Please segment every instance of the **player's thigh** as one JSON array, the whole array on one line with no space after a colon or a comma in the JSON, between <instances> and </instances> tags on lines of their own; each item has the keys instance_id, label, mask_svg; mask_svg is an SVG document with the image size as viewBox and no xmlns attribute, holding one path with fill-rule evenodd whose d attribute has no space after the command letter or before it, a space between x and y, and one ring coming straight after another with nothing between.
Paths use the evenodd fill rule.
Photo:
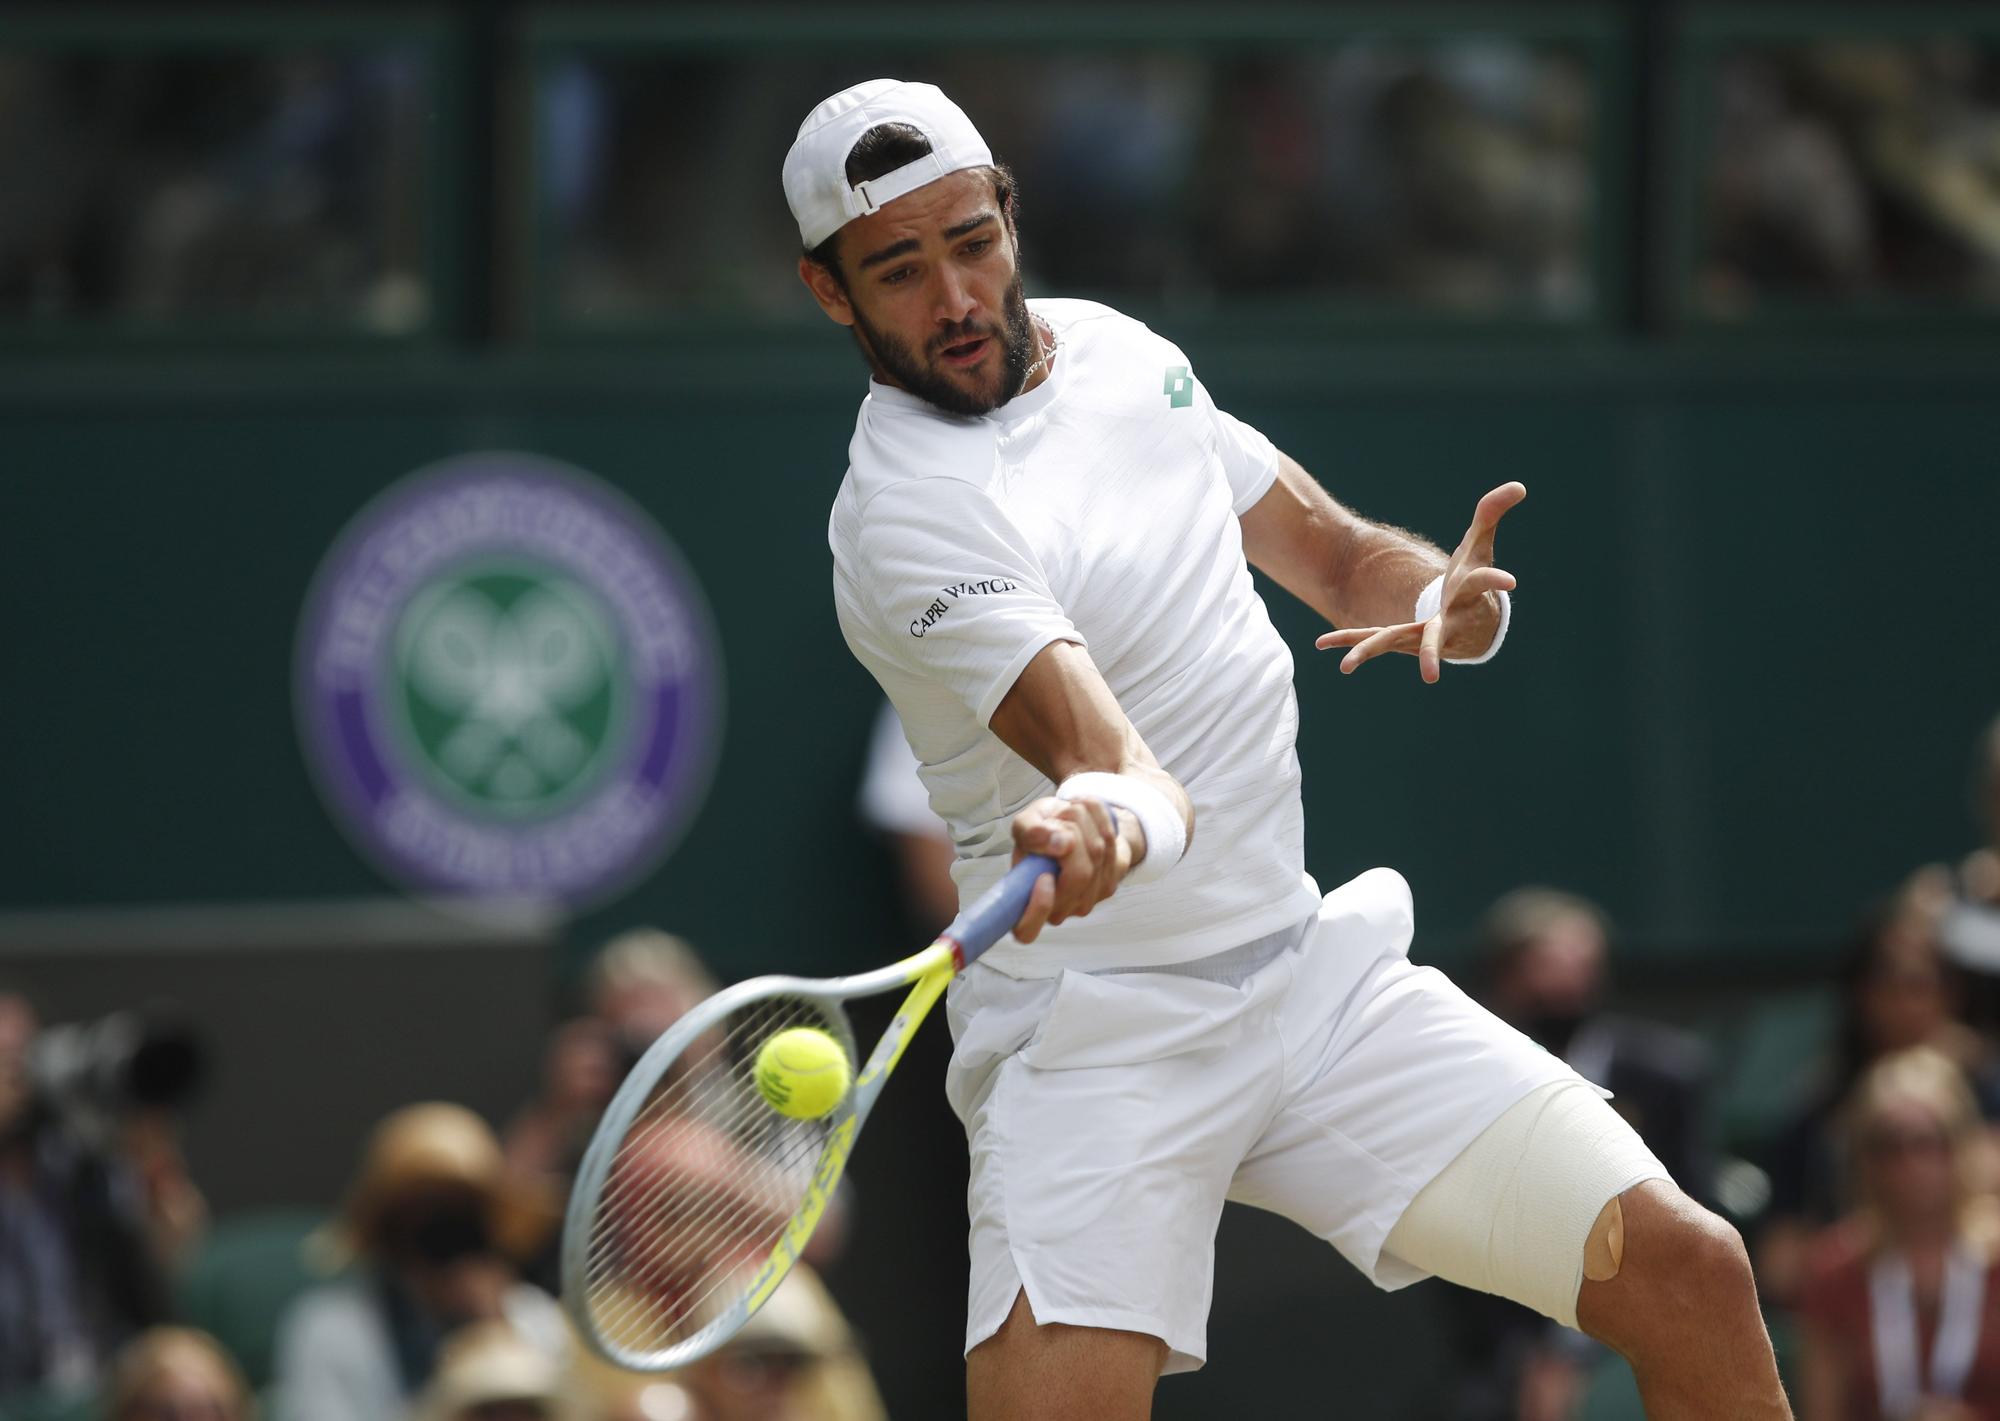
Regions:
<instances>
[{"instance_id":1,"label":"player's thigh","mask_svg":"<svg viewBox=\"0 0 2000 1421\"><path fill-rule=\"evenodd\" d=\"M1144 974L1108 981L1068 973L1030 1043L994 1069L968 1105L970 1266L966 1345L969 1354L1001 1328L1023 1289L1042 1323L1147 1333L1168 1343L1167 1370L1197 1367L1204 1357L1215 1231L1233 1172L1269 1117L1280 1088L1280 1058L1262 1010L1251 996L1224 985Z\"/></svg>"},{"instance_id":2,"label":"player's thigh","mask_svg":"<svg viewBox=\"0 0 2000 1421\"><path fill-rule=\"evenodd\" d=\"M998 1331L967 1353L968 1421L1142 1421L1150 1415L1153 1390L1168 1357L1167 1343L1140 1332L1038 1323L1023 1291Z\"/></svg>"},{"instance_id":3,"label":"player's thigh","mask_svg":"<svg viewBox=\"0 0 2000 1421\"><path fill-rule=\"evenodd\" d=\"M1667 1179L1666 1171L1637 1135L1594 1088L1579 1082L1560 1082L1535 1090L1501 1115L1417 1194L1387 1239L1385 1252L1420 1270L1473 1289L1509 1298L1570 1327L1578 1327L1578 1300L1589 1255L1594 1278L1615 1274L1623 1256L1623 1220L1614 1203L1642 1181Z\"/></svg>"},{"instance_id":4,"label":"player's thigh","mask_svg":"<svg viewBox=\"0 0 2000 1421\"><path fill-rule=\"evenodd\" d=\"M1281 1032L1287 1059L1284 1104L1239 1168L1229 1194L1239 1201L1283 1214L1332 1244L1379 1286L1396 1288L1426 1276L1426 1271L1384 1250L1387 1236L1417 1193L1518 1100L1551 1082L1580 1080L1570 1068L1468 998L1443 975L1391 953L1375 961L1338 997L1317 978L1340 979L1341 964L1331 954L1305 957L1286 1005Z\"/></svg>"}]
</instances>

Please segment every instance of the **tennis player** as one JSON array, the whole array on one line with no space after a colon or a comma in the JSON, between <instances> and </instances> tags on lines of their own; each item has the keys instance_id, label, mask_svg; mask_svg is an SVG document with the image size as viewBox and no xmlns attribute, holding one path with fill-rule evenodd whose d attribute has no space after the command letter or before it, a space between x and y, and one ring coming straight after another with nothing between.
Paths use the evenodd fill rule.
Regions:
<instances>
[{"instance_id":1,"label":"tennis player","mask_svg":"<svg viewBox=\"0 0 2000 1421\"><path fill-rule=\"evenodd\" d=\"M872 373L829 524L837 611L847 642L892 700L958 853L953 875L968 901L1029 851L1055 857L1014 934L954 982L946 1004L956 1046L946 1085L971 1147L968 1396L973 1421L1145 1418L1158 1375L1202 1364L1218 1214L1230 1198L1293 1218L1386 1289L1433 1274L1511 1298L1603 1340L1630 1359L1652 1418L1788 1417L1743 1246L1731 1227L1691 1202L1596 1089L1407 956L1414 916L1405 880L1379 867L1323 896L1305 870L1293 663L1250 579L1253 564L1326 617L1345 672L1388 652L1414 655L1422 679L1495 655L1507 633L1513 577L1492 565L1496 525L1527 491L1511 483L1485 494L1454 553L1350 512L1261 434L1219 409L1181 351L1140 323L1094 302L1023 298L1012 179L962 111L934 86L877 79L835 94L807 117L784 163L783 184L805 248L798 273L829 318L850 329ZM1439 837L1461 836L1440 804Z\"/></svg>"}]
</instances>

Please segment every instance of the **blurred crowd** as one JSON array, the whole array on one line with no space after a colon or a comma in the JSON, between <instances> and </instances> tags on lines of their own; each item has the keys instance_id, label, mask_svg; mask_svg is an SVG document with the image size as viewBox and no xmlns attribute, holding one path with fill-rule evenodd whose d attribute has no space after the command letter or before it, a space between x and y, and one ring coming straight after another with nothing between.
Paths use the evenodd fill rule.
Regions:
<instances>
[{"instance_id":1,"label":"blurred crowd","mask_svg":"<svg viewBox=\"0 0 2000 1421\"><path fill-rule=\"evenodd\" d=\"M457 1103L421 1101L393 1111L373 1130L333 1215L304 1230L253 1218L211 1227L176 1141L178 1108L191 1096L185 1078L170 1092L124 1087L160 1077L160 1062L98 1056L83 1064L67 1028L45 1033L20 994L0 994L0 1417L137 1421L729 1421L884 1421L884 1409L853 1332L810 1266L802 1264L728 1347L676 1373L642 1374L621 1371L587 1352L554 1299L560 1211L595 1122L637 1053L717 985L684 941L642 929L614 938L594 959L580 1013L552 1031L540 1090L500 1130ZM838 1200L806 1259L822 1263L839 1250L843 1233Z\"/></svg>"},{"instance_id":2,"label":"blurred crowd","mask_svg":"<svg viewBox=\"0 0 2000 1421\"><path fill-rule=\"evenodd\" d=\"M1307 295L1394 309L1571 319L1592 314L1605 102L1590 54L1571 44L1485 33L1412 42L1359 36L1215 54L1166 43L1126 50L904 51L900 68L937 80L978 115L1020 177L1028 218L1025 258L1034 289L1190 307ZM0 50L0 191L36 193L36 202L0 204L0 323L142 321L218 330L246 320L410 332L432 319L434 107L440 71L421 46L385 38L363 47L216 51ZM2000 47L1975 35L1735 42L1702 62L1694 305L1706 317L1736 318L1762 305L1832 301L1974 308L2000 301ZM854 77L847 62L798 53L745 55L624 47L553 55L532 93L535 144L511 144L509 162L544 154L534 173L547 247L520 273L551 275L550 309L578 324L799 310L773 168L799 112Z\"/></svg>"},{"instance_id":3,"label":"blurred crowd","mask_svg":"<svg viewBox=\"0 0 2000 1421\"><path fill-rule=\"evenodd\" d=\"M1303 296L1491 314L1580 315L1589 301L1592 93L1583 62L1566 49L1488 35L1457 41L1398 43L1370 37L1236 56L1161 45L1125 53L1060 50L905 55L898 68L937 83L975 114L1021 182L1026 275L1031 290L1182 305ZM798 309L788 225L740 218L776 204L769 166L789 143L797 115L854 78L849 63L810 59L589 51L552 66L538 105L557 180L549 188L560 307L569 318L629 320L633 313ZM683 192L728 194L721 221L689 220ZM713 128L716 114L729 119L705 144L675 143L675 134Z\"/></svg>"},{"instance_id":4,"label":"blurred crowd","mask_svg":"<svg viewBox=\"0 0 2000 1421\"><path fill-rule=\"evenodd\" d=\"M372 1132L331 1215L253 1244L240 1220L212 1221L178 1143L180 1117L205 1068L197 1045L166 1016L126 1012L86 1026L45 1027L22 994L0 989L0 1417L191 1421L883 1421L885 1410L858 1337L815 1272L842 1249L848 1201L837 1198L799 1271L725 1349L674 1374L623 1373L586 1352L554 1299L560 1211L594 1125L637 1055L718 985L690 946L663 931L633 929L596 953L571 1016L549 1034L540 1088L499 1128L453 1102L419 1101L389 1113ZM1614 929L1603 909L1575 893L1529 886L1504 895L1484 916L1479 988L1490 1008L1605 1088L1683 1186L1746 1228L1801 1421L2000 1421L2000 720L1980 741L1976 785L1987 842L1956 863L1923 865L1864 915L1840 962L1835 1008L1821 1053L1782 1064L1781 1117L1748 1139L1719 1130L1716 1033L1615 1010ZM1447 1421L1602 1421L1620 1414L1599 1383L1618 1364L1593 1344L1498 1299L1437 1285L1454 1386ZM953 909L949 848L928 812L901 729L886 708L871 745L858 813L892 850L912 922L935 928Z\"/></svg>"},{"instance_id":5,"label":"blurred crowd","mask_svg":"<svg viewBox=\"0 0 2000 1421\"><path fill-rule=\"evenodd\" d=\"M1538 887L1506 895L1485 918L1485 998L1491 1008L1605 1088L1684 1188L1745 1228L1799 1421L2000 1421L2000 1011L2000 720L1980 740L1974 782L1988 841L1956 864L1924 864L1864 914L1839 963L1833 1025L1822 1053L1783 1061L1779 1119L1750 1138L1728 1139L1719 1122L1717 1053L1708 1036L1610 1010L1611 935L1605 914L1582 898ZM1492 1298L1451 1290L1452 1346L1463 1371L1453 1421L1560 1421L1640 1415L1597 1385L1610 1361L1593 1343Z\"/></svg>"},{"instance_id":6,"label":"blurred crowd","mask_svg":"<svg viewBox=\"0 0 2000 1421\"><path fill-rule=\"evenodd\" d=\"M411 51L388 44L357 53L286 48L268 54L20 51L0 45L0 192L34 198L0 202L0 321L169 323L211 331L248 318L400 331L424 322L430 298L423 279L426 71Z\"/></svg>"},{"instance_id":7,"label":"blurred crowd","mask_svg":"<svg viewBox=\"0 0 2000 1421\"><path fill-rule=\"evenodd\" d=\"M1989 306L2000 299L2000 49L1969 37L1900 42L1848 40L1745 49L1718 67L1711 124L1729 140L1718 144L1708 179L1707 244L1699 276L1701 303L1710 315L1738 316L1761 301L1838 298Z\"/></svg>"}]
</instances>

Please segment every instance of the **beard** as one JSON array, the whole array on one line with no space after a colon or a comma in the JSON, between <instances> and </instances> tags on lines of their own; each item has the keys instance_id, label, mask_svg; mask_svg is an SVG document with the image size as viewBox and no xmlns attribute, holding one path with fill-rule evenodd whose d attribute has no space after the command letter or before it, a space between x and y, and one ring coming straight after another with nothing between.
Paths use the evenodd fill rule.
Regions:
<instances>
[{"instance_id":1,"label":"beard","mask_svg":"<svg viewBox=\"0 0 2000 1421\"><path fill-rule=\"evenodd\" d=\"M983 416L1019 394L1036 359L1036 341L1018 270L1003 300L1003 324L999 329L985 323L967 323L936 334L921 357L908 343L871 325L856 306L853 331L863 354L879 376L947 412L964 416ZM997 381L990 393L968 391L934 362L943 349L983 337L993 337L999 344L1001 358Z\"/></svg>"}]
</instances>

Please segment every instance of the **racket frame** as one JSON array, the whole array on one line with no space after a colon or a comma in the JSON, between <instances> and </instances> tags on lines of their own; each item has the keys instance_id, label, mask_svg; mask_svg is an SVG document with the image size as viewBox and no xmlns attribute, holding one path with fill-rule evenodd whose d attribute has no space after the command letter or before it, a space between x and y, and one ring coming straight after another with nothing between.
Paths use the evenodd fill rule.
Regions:
<instances>
[{"instance_id":1,"label":"racket frame","mask_svg":"<svg viewBox=\"0 0 2000 1421\"><path fill-rule=\"evenodd\" d=\"M608 1106L580 1166L566 1211L561 1252L564 1306L591 1349L613 1365L648 1372L671 1370L708 1353L736 1332L769 1298L805 1249L837 1187L855 1140L913 1034L958 970L959 949L942 937L930 947L898 963L863 974L826 979L774 975L747 980L704 1000L660 1036L635 1064ZM744 1296L697 1332L663 1349L634 1349L603 1337L590 1315L589 1274L593 1213L629 1129L644 1111L663 1074L688 1047L746 1007L774 998L806 1001L819 1009L852 1062L860 1057L844 1005L852 1000L885 994L906 986L912 989L855 1076L854 1084L824 1120L829 1124L806 1194Z\"/></svg>"},{"instance_id":2,"label":"racket frame","mask_svg":"<svg viewBox=\"0 0 2000 1421\"><path fill-rule=\"evenodd\" d=\"M683 1366L720 1347L766 1302L798 1260L836 1190L859 1132L912 1036L957 973L1008 932L1021 915L1038 877L1057 868L1049 858L1031 855L1015 865L924 951L867 973L819 979L777 975L754 978L725 989L698 1004L660 1036L634 1064L602 1116L578 1170L565 1213L561 1250L562 1304L589 1348L609 1363L632 1370L658 1373ZM589 1278L593 1218L611 1170L622 1151L628 1130L644 1111L656 1086L686 1049L738 1011L761 1000L784 998L810 1002L836 1030L850 1061L860 1059L845 1008L846 1002L911 988L840 1102L822 1119L830 1122L804 1198L744 1293L701 1329L669 1347L639 1350L603 1336L591 1313Z\"/></svg>"}]
</instances>

